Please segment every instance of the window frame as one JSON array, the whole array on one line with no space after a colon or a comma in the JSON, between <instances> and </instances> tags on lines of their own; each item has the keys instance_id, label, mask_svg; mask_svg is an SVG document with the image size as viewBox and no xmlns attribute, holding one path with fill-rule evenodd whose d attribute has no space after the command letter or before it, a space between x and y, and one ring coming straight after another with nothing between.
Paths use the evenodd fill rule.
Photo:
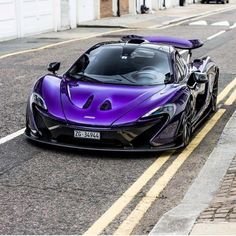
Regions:
<instances>
[{"instance_id":1,"label":"window frame","mask_svg":"<svg viewBox=\"0 0 236 236\"><path fill-rule=\"evenodd\" d=\"M187 78L188 69L187 65L185 61L181 55L177 52L176 51L175 58L175 66L176 72L177 82L180 82L185 81L186 76ZM180 76L178 73L179 70Z\"/></svg>"}]
</instances>

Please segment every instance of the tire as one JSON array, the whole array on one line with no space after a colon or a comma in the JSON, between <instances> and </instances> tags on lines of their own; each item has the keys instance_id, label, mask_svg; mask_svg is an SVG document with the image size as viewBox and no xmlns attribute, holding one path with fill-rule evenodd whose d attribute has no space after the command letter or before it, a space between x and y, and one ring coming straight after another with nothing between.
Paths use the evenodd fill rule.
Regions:
<instances>
[{"instance_id":1,"label":"tire","mask_svg":"<svg viewBox=\"0 0 236 236\"><path fill-rule=\"evenodd\" d=\"M182 121L182 125L181 123L182 129L182 142L184 147L185 147L189 144L192 132L191 121L192 115L192 111L190 103L190 101L189 101L183 114Z\"/></svg>"},{"instance_id":2,"label":"tire","mask_svg":"<svg viewBox=\"0 0 236 236\"><path fill-rule=\"evenodd\" d=\"M217 103L218 87L218 80L216 77L213 85L213 87L211 99L211 112L214 113L217 111Z\"/></svg>"}]
</instances>

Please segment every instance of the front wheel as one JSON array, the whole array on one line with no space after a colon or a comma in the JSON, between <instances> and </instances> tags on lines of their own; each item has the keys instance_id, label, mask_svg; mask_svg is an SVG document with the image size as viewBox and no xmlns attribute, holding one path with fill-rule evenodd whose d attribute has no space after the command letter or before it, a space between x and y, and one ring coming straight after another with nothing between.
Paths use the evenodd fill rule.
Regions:
<instances>
[{"instance_id":1,"label":"front wheel","mask_svg":"<svg viewBox=\"0 0 236 236\"><path fill-rule=\"evenodd\" d=\"M189 144L192 132L191 121L192 114L192 110L191 108L190 101L188 105L187 105L185 110L183 114L182 121L182 141L185 148L188 144Z\"/></svg>"},{"instance_id":2,"label":"front wheel","mask_svg":"<svg viewBox=\"0 0 236 236\"><path fill-rule=\"evenodd\" d=\"M218 87L218 80L216 77L215 79L212 92L211 101L211 109L212 113L215 113L217 109L217 103Z\"/></svg>"}]
</instances>

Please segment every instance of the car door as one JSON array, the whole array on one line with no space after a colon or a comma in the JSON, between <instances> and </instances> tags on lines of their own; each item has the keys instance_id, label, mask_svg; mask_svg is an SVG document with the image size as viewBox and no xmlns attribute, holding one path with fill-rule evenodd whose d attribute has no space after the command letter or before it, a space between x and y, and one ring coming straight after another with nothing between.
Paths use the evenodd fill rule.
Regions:
<instances>
[{"instance_id":1,"label":"car door","mask_svg":"<svg viewBox=\"0 0 236 236\"><path fill-rule=\"evenodd\" d=\"M190 100L191 104L192 112L192 119L194 120L195 116L196 118L197 113L195 107L196 109L196 100L198 93L198 88L197 88L194 86L189 86L189 81L192 79L190 75L189 74L189 69L187 64L182 56L178 53L176 53L175 60L175 66L177 81L180 85L183 85L188 86L192 96L192 99ZM194 84L193 82L192 84Z\"/></svg>"},{"instance_id":2,"label":"car door","mask_svg":"<svg viewBox=\"0 0 236 236\"><path fill-rule=\"evenodd\" d=\"M209 81L206 83L199 83L196 81L194 73L188 73L188 67L181 55L177 54L176 55L176 68L177 78L180 84L185 82L188 86L191 92L192 96L191 104L192 108L193 118L192 120L193 124L197 123L202 116L209 105L210 101L210 96L212 88L212 84L214 80L215 74L213 73L215 69L209 70L207 72L207 76ZM186 70L187 67L187 72Z\"/></svg>"}]
</instances>

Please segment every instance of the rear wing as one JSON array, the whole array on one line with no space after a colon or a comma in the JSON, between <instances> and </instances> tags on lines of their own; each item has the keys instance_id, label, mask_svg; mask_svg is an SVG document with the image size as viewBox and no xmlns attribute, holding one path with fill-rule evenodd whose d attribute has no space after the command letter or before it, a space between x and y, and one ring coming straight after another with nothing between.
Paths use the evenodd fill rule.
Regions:
<instances>
[{"instance_id":1,"label":"rear wing","mask_svg":"<svg viewBox=\"0 0 236 236\"><path fill-rule=\"evenodd\" d=\"M126 42L133 43L140 43L145 42L156 43L161 44L170 45L174 47L179 49L190 50L198 48L202 46L203 46L203 42L197 39L191 39L191 40L179 38L162 36L148 36L130 35L126 35L128 36L123 36L121 39Z\"/></svg>"},{"instance_id":2,"label":"rear wing","mask_svg":"<svg viewBox=\"0 0 236 236\"><path fill-rule=\"evenodd\" d=\"M179 38L163 36L148 36L130 35L126 35L128 36L123 36L121 39L126 42L130 43L134 43L139 44L145 42L155 43L160 44L170 45L178 49L188 50L187 63L190 63L192 55L192 54L191 50L199 48L203 46L203 42L197 39L191 39L191 40Z\"/></svg>"}]
</instances>

